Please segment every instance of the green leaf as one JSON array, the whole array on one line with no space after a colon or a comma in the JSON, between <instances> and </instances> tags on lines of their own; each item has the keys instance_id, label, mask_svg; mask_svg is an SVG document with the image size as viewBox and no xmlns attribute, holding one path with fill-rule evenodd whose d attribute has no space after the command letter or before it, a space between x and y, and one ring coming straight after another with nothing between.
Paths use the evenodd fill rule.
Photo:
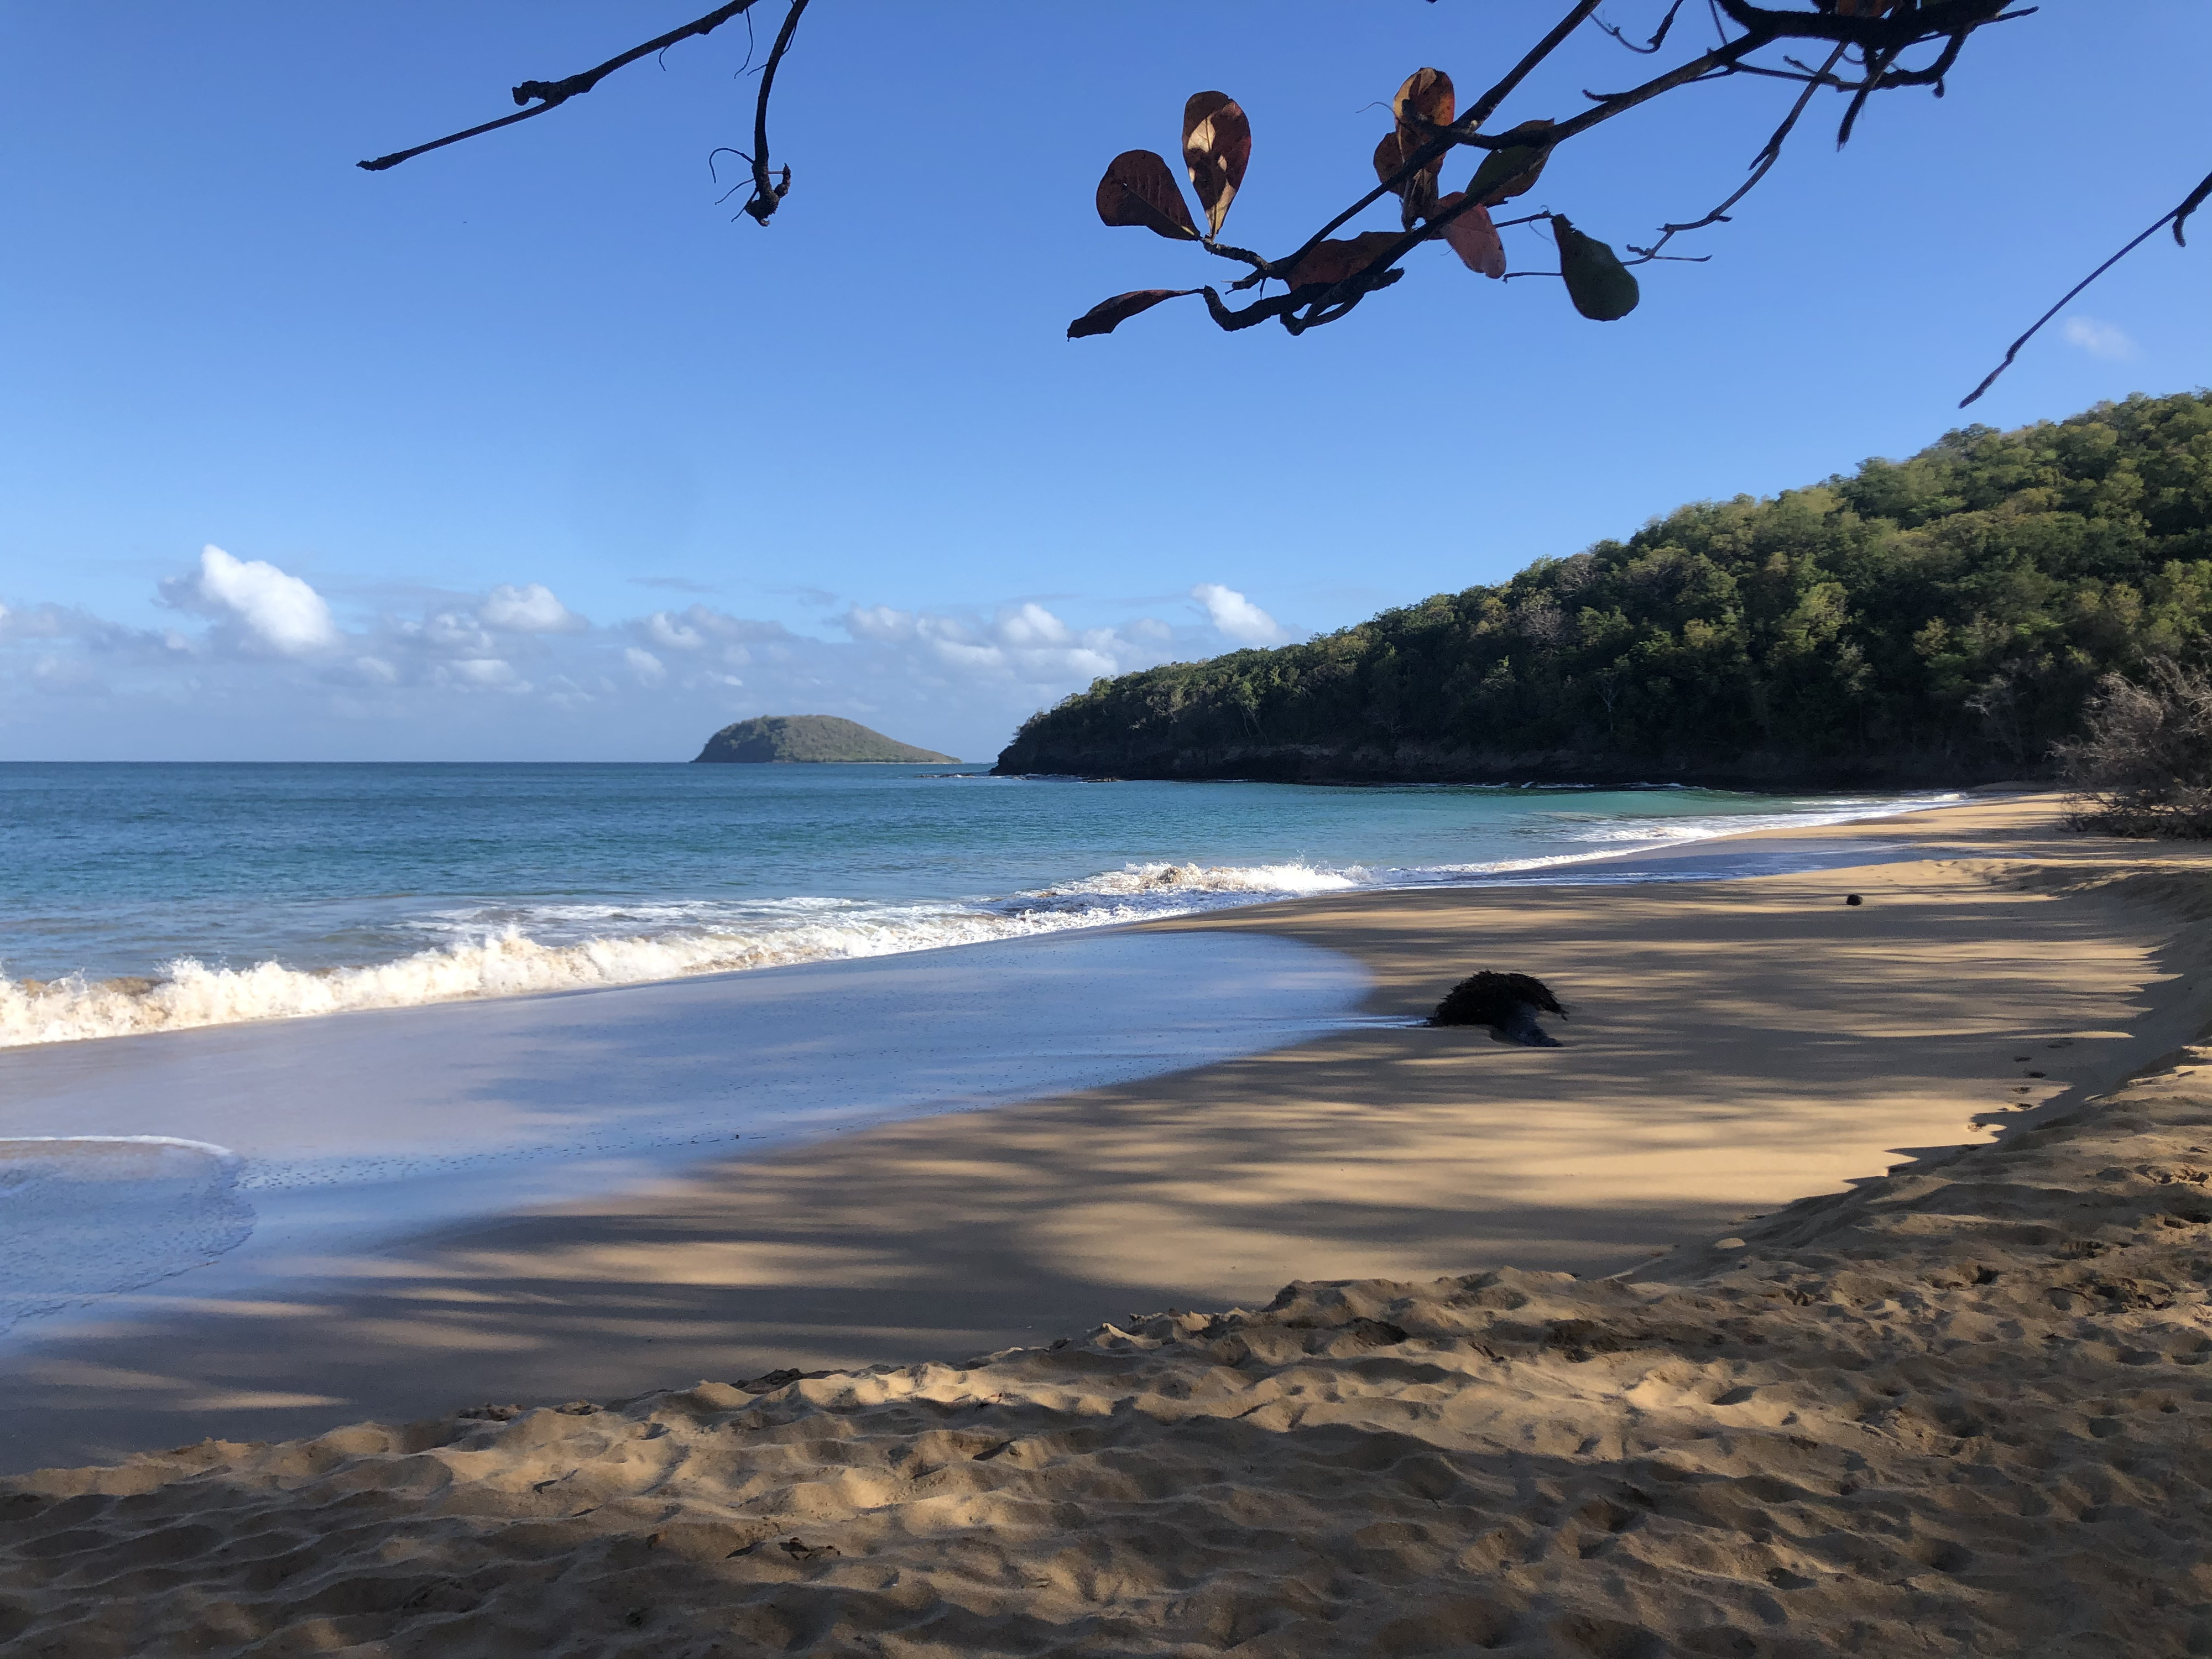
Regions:
<instances>
[{"instance_id":1,"label":"green leaf","mask_svg":"<svg viewBox=\"0 0 2212 1659\"><path fill-rule=\"evenodd\" d=\"M1575 229L1564 216L1553 216L1553 228L1561 261L1562 273L1572 303L1582 315L1593 320L1614 321L1632 313L1639 302L1640 290L1635 276L1622 264L1610 246Z\"/></svg>"}]
</instances>

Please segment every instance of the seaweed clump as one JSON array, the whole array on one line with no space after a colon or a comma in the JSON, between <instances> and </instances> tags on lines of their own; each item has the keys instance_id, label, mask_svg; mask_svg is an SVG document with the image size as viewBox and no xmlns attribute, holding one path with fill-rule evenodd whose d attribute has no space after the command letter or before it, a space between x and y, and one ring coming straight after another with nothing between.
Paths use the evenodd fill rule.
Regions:
<instances>
[{"instance_id":1,"label":"seaweed clump","mask_svg":"<svg viewBox=\"0 0 2212 1659\"><path fill-rule=\"evenodd\" d=\"M1488 1026L1498 1040L1526 1046L1560 1046L1537 1024L1539 1015L1550 1012L1565 1018L1567 1014L1550 989L1540 981L1526 974L1481 970L1457 983L1437 1006L1427 1024L1432 1026Z\"/></svg>"}]
</instances>

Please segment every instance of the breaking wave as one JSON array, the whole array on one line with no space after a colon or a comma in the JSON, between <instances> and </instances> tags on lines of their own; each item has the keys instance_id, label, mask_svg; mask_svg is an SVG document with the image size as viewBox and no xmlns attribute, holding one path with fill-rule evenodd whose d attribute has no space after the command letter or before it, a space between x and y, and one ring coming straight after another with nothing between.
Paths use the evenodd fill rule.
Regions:
<instances>
[{"instance_id":1,"label":"breaking wave","mask_svg":"<svg viewBox=\"0 0 2212 1659\"><path fill-rule=\"evenodd\" d=\"M806 896L766 902L659 902L484 906L419 917L407 926L424 946L380 962L311 969L267 961L240 968L181 956L149 978L0 981L0 1048L349 1012L615 986L828 960L868 957L1132 922L1231 906L1366 888L1457 884L1487 878L1572 878L1564 866L1601 863L1638 851L1771 827L1828 824L1953 799L1956 796L1836 801L1812 811L1619 818L1554 812L1530 831L1552 845L1580 843L1585 850L1475 863L1392 869L1284 862L1252 865L1140 864L1001 898L899 905Z\"/></svg>"},{"instance_id":2,"label":"breaking wave","mask_svg":"<svg viewBox=\"0 0 2212 1659\"><path fill-rule=\"evenodd\" d=\"M302 970L271 960L241 968L180 957L166 963L159 977L0 981L0 1048L363 1010L591 988L830 960L860 958L1126 923L1216 907L1365 885L1364 872L1283 865L1243 867L1153 863L1001 900L958 904L871 905L824 898L748 905L547 906L529 913L501 906L507 921L487 927L481 912L426 918L419 930L454 936L388 962ZM611 925L641 931L592 932Z\"/></svg>"}]
</instances>

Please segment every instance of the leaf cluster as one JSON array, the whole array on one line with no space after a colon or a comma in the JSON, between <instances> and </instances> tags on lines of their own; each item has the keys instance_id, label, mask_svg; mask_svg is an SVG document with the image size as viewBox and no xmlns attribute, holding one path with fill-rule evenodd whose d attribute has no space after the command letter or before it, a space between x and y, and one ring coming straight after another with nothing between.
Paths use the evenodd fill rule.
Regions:
<instances>
[{"instance_id":1,"label":"leaf cluster","mask_svg":"<svg viewBox=\"0 0 2212 1659\"><path fill-rule=\"evenodd\" d=\"M2101 677L2166 657L2190 667L2212 662L2212 392L2130 400L2008 433L1968 426L1905 462L1877 460L1805 489L1686 506L1626 538L1533 564L1507 581L1437 596L1307 642L1105 679L1025 723L1000 761L1002 770L1159 775L1459 776L1868 781L2018 777L2048 767L2055 744L2075 735Z\"/></svg>"}]
</instances>

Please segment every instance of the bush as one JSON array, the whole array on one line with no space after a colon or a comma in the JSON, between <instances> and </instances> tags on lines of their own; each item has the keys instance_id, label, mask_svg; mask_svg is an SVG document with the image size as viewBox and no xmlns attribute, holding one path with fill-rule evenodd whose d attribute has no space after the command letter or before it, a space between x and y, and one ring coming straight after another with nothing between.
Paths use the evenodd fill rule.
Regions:
<instances>
[{"instance_id":1,"label":"bush","mask_svg":"<svg viewBox=\"0 0 2212 1659\"><path fill-rule=\"evenodd\" d=\"M2064 781L2077 793L2068 819L2076 828L2126 836L2212 838L2212 677L2165 657L2150 659L2139 682L2113 672L2102 676L2089 702L2083 736L2055 747Z\"/></svg>"}]
</instances>

